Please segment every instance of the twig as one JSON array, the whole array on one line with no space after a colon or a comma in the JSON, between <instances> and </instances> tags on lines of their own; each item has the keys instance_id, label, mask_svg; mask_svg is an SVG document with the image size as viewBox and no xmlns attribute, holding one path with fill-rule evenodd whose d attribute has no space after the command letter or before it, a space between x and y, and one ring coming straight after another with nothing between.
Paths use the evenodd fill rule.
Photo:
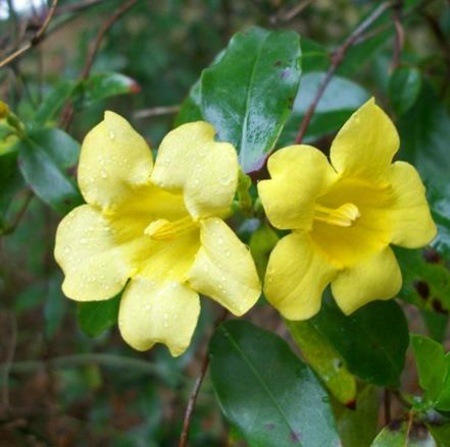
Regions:
<instances>
[{"instance_id":1,"label":"twig","mask_svg":"<svg viewBox=\"0 0 450 447\"><path fill-rule=\"evenodd\" d=\"M14 231L20 222L28 207L30 202L34 195L33 194L31 190L27 190L24 202L11 223L2 229L0 229L0 237L11 233Z\"/></svg>"},{"instance_id":2,"label":"twig","mask_svg":"<svg viewBox=\"0 0 450 447\"><path fill-rule=\"evenodd\" d=\"M303 0L289 10L285 12L284 11L280 11L277 15L271 18L271 19L273 23L282 22L288 22L290 21L299 14L311 4L315 2L317 0Z\"/></svg>"},{"instance_id":3,"label":"twig","mask_svg":"<svg viewBox=\"0 0 450 447\"><path fill-rule=\"evenodd\" d=\"M393 7L393 22L395 31L394 48L392 62L391 66L392 70L398 68L400 64L401 54L403 49L404 43L404 31L402 23L403 11L403 0L397 0Z\"/></svg>"},{"instance_id":4,"label":"twig","mask_svg":"<svg viewBox=\"0 0 450 447\"><path fill-rule=\"evenodd\" d=\"M209 356L207 352L204 357L202 362L200 374L197 379L192 390L185 413L182 431L178 447L186 447L188 439L189 432L194 409L201 386L207 371L209 364ZM214 324L214 328L215 328L228 317L228 312L226 308Z\"/></svg>"},{"instance_id":5,"label":"twig","mask_svg":"<svg viewBox=\"0 0 450 447\"><path fill-rule=\"evenodd\" d=\"M324 92L335 73L343 61L348 49L352 47L361 37L372 24L388 9L392 6L392 2L386 1L379 5L379 7L374 10L371 15L366 18L350 35L345 41L337 50L333 55L331 65L327 72L325 77L320 85L316 94L312 102L308 108L302 121L297 135L295 141L297 144L301 142L305 134L317 106Z\"/></svg>"},{"instance_id":6,"label":"twig","mask_svg":"<svg viewBox=\"0 0 450 447\"><path fill-rule=\"evenodd\" d=\"M388 388L384 388L384 398L383 402L384 404L384 411L385 425L388 425L391 421L391 392Z\"/></svg>"},{"instance_id":7,"label":"twig","mask_svg":"<svg viewBox=\"0 0 450 447\"><path fill-rule=\"evenodd\" d=\"M146 109L139 110L134 113L133 116L136 119L146 118L151 117L172 114L176 113L180 110L180 106L176 105L178 106L163 106Z\"/></svg>"},{"instance_id":8,"label":"twig","mask_svg":"<svg viewBox=\"0 0 450 447\"><path fill-rule=\"evenodd\" d=\"M0 315L0 319L2 320L2 329L4 332L1 337L2 341L2 345L5 352L0 365L1 396L1 404L7 412L10 408L8 379L16 347L17 333L17 323L14 314L10 312L5 312Z\"/></svg>"},{"instance_id":9,"label":"twig","mask_svg":"<svg viewBox=\"0 0 450 447\"><path fill-rule=\"evenodd\" d=\"M140 0L129 0L124 3L105 21L100 29L88 55L84 66L79 78L80 82L88 78L101 43L105 35L112 26L130 9ZM60 122L61 127L65 128L69 127L71 121L72 121L74 110L72 104L69 104L63 109Z\"/></svg>"},{"instance_id":10,"label":"twig","mask_svg":"<svg viewBox=\"0 0 450 447\"><path fill-rule=\"evenodd\" d=\"M50 23L55 13L58 2L58 0L53 0L46 17L42 25L28 43L23 46L17 50L0 62L0 68L2 68L21 56L25 53L32 48L36 46L41 42Z\"/></svg>"},{"instance_id":11,"label":"twig","mask_svg":"<svg viewBox=\"0 0 450 447\"><path fill-rule=\"evenodd\" d=\"M86 354L82 354L62 356L46 359L46 361L27 361L15 362L11 364L11 371L15 373L28 373L40 369L44 369L46 363L53 368L66 368L82 366L89 364L97 364L101 366L126 369L132 371L139 372L142 374L164 376L164 371L156 365L147 361L136 358L129 357L111 354L97 353L90 353Z\"/></svg>"}]
</instances>

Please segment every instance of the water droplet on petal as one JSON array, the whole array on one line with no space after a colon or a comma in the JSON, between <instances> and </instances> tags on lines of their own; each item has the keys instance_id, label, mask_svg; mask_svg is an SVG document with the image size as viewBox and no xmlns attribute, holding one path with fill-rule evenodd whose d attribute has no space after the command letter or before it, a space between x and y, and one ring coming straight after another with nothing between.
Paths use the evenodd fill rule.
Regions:
<instances>
[{"instance_id":1,"label":"water droplet on petal","mask_svg":"<svg viewBox=\"0 0 450 447\"><path fill-rule=\"evenodd\" d=\"M65 246L64 248L64 252L67 253L69 253L71 250L69 246Z\"/></svg>"},{"instance_id":2,"label":"water droplet on petal","mask_svg":"<svg viewBox=\"0 0 450 447\"><path fill-rule=\"evenodd\" d=\"M105 170L101 170L101 176L104 180L105 179L107 178L107 174Z\"/></svg>"},{"instance_id":3,"label":"water droplet on petal","mask_svg":"<svg viewBox=\"0 0 450 447\"><path fill-rule=\"evenodd\" d=\"M223 238L219 237L218 240L219 245L223 245L224 241L223 242Z\"/></svg>"},{"instance_id":4,"label":"water droplet on petal","mask_svg":"<svg viewBox=\"0 0 450 447\"><path fill-rule=\"evenodd\" d=\"M114 140L116 136L114 132L115 131L110 130L108 134L110 139L113 140Z\"/></svg>"},{"instance_id":5,"label":"water droplet on petal","mask_svg":"<svg viewBox=\"0 0 450 447\"><path fill-rule=\"evenodd\" d=\"M83 237L83 238L80 239L80 244L86 244L87 243L87 239Z\"/></svg>"}]
</instances>

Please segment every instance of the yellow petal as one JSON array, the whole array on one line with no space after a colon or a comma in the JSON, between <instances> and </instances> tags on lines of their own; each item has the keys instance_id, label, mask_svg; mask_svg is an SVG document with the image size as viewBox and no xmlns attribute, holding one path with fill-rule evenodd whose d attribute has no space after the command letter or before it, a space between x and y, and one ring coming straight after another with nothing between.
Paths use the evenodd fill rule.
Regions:
<instances>
[{"instance_id":1,"label":"yellow petal","mask_svg":"<svg viewBox=\"0 0 450 447\"><path fill-rule=\"evenodd\" d=\"M271 176L271 180L263 180L258 183L258 192L267 216L272 225L280 229L300 229L307 230L311 229L313 219L315 198L324 193L337 177L325 156L320 151L313 147L305 145L297 145L284 148L271 155L268 161L268 169Z\"/></svg>"},{"instance_id":2,"label":"yellow petal","mask_svg":"<svg viewBox=\"0 0 450 447\"><path fill-rule=\"evenodd\" d=\"M130 195L130 189L148 182L152 167L152 156L149 148L145 141L131 126L124 118L112 112L106 112L104 120L90 131L83 142L78 170L78 181L82 194L88 203L99 205L103 208L110 208L122 201L126 200L125 197Z\"/></svg>"},{"instance_id":3,"label":"yellow petal","mask_svg":"<svg viewBox=\"0 0 450 447\"><path fill-rule=\"evenodd\" d=\"M403 162L395 162L390 169L391 181L394 202L390 209L386 209L386 218L392 226L393 235L392 238L392 243L409 248L418 248L427 244L435 237L437 232L436 227L432 219L428 205L425 196L425 189L417 172L414 167L407 163Z\"/></svg>"},{"instance_id":4,"label":"yellow petal","mask_svg":"<svg viewBox=\"0 0 450 447\"><path fill-rule=\"evenodd\" d=\"M307 234L295 231L279 241L270 256L265 279L264 291L269 302L286 318L292 320L303 320L314 316L320 309L323 290L334 278L338 271L338 266L333 264L312 242Z\"/></svg>"},{"instance_id":5,"label":"yellow petal","mask_svg":"<svg viewBox=\"0 0 450 447\"><path fill-rule=\"evenodd\" d=\"M348 315L367 303L376 300L385 300L394 297L399 291L401 287L402 279L400 270L394 254L390 248L386 247L385 249L349 268L342 271L331 284L332 289L332 293L338 305L344 313Z\"/></svg>"},{"instance_id":6,"label":"yellow petal","mask_svg":"<svg viewBox=\"0 0 450 447\"><path fill-rule=\"evenodd\" d=\"M57 229L55 249L55 258L66 276L62 286L65 296L80 301L101 300L109 298L120 292L125 284L132 270L131 265L125 254L115 241L110 223L101 214L98 210L88 205L83 205L70 212L62 221Z\"/></svg>"},{"instance_id":7,"label":"yellow petal","mask_svg":"<svg viewBox=\"0 0 450 447\"><path fill-rule=\"evenodd\" d=\"M201 221L201 242L202 246L188 275L188 280L192 288L200 293L210 297L228 309L234 314L239 316L248 311L257 301L261 292L261 287L254 263L249 251L228 226L221 220L217 218L212 218Z\"/></svg>"},{"instance_id":8,"label":"yellow petal","mask_svg":"<svg viewBox=\"0 0 450 447\"><path fill-rule=\"evenodd\" d=\"M194 218L215 216L227 214L237 188L238 174L238 163L236 151L230 143L220 143L214 141L215 130L211 125L205 122L195 122L183 125L170 132L162 141L151 177L154 183L167 190L178 192L183 191L184 198L187 209Z\"/></svg>"},{"instance_id":9,"label":"yellow petal","mask_svg":"<svg viewBox=\"0 0 450 447\"><path fill-rule=\"evenodd\" d=\"M333 141L330 152L330 157L332 164L337 171L345 176L349 176L372 181L386 181L385 177L394 155L399 147L399 139L398 134L392 122L382 109L377 106L373 98L356 111L343 126Z\"/></svg>"},{"instance_id":10,"label":"yellow petal","mask_svg":"<svg viewBox=\"0 0 450 447\"><path fill-rule=\"evenodd\" d=\"M142 277L134 277L127 287L121 299L119 314L119 329L124 340L135 349L142 351L149 349L156 343L166 344L173 356L180 356L188 347L195 329L200 311L200 306L198 294L176 281L161 282Z\"/></svg>"}]
</instances>

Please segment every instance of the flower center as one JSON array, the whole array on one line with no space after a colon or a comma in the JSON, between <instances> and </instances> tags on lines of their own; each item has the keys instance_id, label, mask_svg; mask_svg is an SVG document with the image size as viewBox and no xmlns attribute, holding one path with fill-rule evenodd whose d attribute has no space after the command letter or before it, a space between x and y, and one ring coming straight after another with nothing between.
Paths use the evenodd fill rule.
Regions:
<instances>
[{"instance_id":1,"label":"flower center","mask_svg":"<svg viewBox=\"0 0 450 447\"><path fill-rule=\"evenodd\" d=\"M357 206L352 203L346 203L335 209L316 204L314 208L314 219L318 221L333 225L344 227L348 227L352 226L361 215L361 214Z\"/></svg>"},{"instance_id":2,"label":"flower center","mask_svg":"<svg viewBox=\"0 0 450 447\"><path fill-rule=\"evenodd\" d=\"M190 216L185 217L174 221L169 221L165 219L159 219L152 222L148 226L143 232L153 239L157 241L163 241L174 240L180 236L188 233L194 229L196 225Z\"/></svg>"}]
</instances>

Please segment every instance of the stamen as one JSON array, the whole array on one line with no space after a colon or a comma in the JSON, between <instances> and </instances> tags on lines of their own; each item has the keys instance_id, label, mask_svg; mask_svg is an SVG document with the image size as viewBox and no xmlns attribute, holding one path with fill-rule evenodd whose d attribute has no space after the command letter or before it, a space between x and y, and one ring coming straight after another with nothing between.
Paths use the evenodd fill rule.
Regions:
<instances>
[{"instance_id":1,"label":"stamen","mask_svg":"<svg viewBox=\"0 0 450 447\"><path fill-rule=\"evenodd\" d=\"M152 222L148 226L143 232L153 239L159 241L172 240L183 234L187 233L192 230L195 226L194 222L190 216L185 217L174 221L169 221L165 219L159 219Z\"/></svg>"},{"instance_id":2,"label":"stamen","mask_svg":"<svg viewBox=\"0 0 450 447\"><path fill-rule=\"evenodd\" d=\"M351 203L346 203L335 209L326 207L318 204L315 205L315 210L314 219L318 221L337 226L348 227L352 226L361 215L361 214L357 206Z\"/></svg>"}]
</instances>

